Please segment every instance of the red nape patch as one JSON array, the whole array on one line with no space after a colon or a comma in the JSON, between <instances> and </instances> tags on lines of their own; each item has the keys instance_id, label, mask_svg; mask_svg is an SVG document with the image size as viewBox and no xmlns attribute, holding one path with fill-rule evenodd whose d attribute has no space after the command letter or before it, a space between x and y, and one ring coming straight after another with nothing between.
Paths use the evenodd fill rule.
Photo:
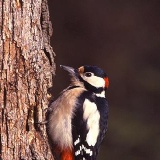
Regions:
<instances>
[{"instance_id":1,"label":"red nape patch","mask_svg":"<svg viewBox=\"0 0 160 160\"><path fill-rule=\"evenodd\" d=\"M105 82L105 88L108 88L109 86L109 81L108 77L106 77L104 78Z\"/></svg>"},{"instance_id":2,"label":"red nape patch","mask_svg":"<svg viewBox=\"0 0 160 160\"><path fill-rule=\"evenodd\" d=\"M74 160L73 153L74 152L70 149L66 149L62 151L61 154L61 160Z\"/></svg>"}]
</instances>

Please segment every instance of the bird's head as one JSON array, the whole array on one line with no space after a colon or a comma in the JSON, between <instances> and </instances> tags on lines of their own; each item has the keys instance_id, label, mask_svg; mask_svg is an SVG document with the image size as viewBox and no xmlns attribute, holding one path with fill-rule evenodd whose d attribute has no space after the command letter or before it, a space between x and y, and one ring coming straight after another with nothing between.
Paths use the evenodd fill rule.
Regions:
<instances>
[{"instance_id":1,"label":"bird's head","mask_svg":"<svg viewBox=\"0 0 160 160\"><path fill-rule=\"evenodd\" d=\"M80 67L77 69L72 68L72 67L61 65L61 69L62 68L67 71L68 71L72 78L71 79L72 85L76 85L85 87L88 90L97 94L101 94L103 92L107 89L109 85L109 81L108 77L104 71L100 68L96 66L85 65Z\"/></svg>"}]
</instances>

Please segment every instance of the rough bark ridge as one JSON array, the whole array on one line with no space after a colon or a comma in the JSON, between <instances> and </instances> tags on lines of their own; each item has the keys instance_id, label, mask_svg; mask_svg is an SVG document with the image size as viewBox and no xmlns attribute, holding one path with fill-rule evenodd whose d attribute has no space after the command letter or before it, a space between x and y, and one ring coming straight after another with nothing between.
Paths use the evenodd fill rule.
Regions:
<instances>
[{"instance_id":1,"label":"rough bark ridge","mask_svg":"<svg viewBox=\"0 0 160 160\"><path fill-rule=\"evenodd\" d=\"M49 14L47 0L24 0L26 1L18 0L1 0L0 3L0 159L7 160L13 159L16 160L22 159L27 160L31 159L40 160L48 159L47 160L53 159L47 141L45 125L40 125L40 122L45 121L45 113L48 105L47 94L47 89L52 86L52 80L55 70L54 56L53 51L50 45L50 37L52 34L52 28L51 23L49 20Z\"/></svg>"}]
</instances>

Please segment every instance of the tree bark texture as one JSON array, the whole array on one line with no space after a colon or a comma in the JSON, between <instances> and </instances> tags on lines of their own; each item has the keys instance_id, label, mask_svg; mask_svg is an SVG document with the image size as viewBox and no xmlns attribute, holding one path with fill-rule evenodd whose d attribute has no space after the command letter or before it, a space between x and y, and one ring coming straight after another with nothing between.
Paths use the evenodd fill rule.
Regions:
<instances>
[{"instance_id":1,"label":"tree bark texture","mask_svg":"<svg viewBox=\"0 0 160 160\"><path fill-rule=\"evenodd\" d=\"M50 44L50 37L52 34L52 27L49 18L49 13L47 0L0 0L0 159L5 160L17 160L21 159L26 160L49 160L53 159L47 140L46 132L46 128L44 124L46 110L48 106L48 98L47 89L52 86L52 79L55 72L54 53Z\"/></svg>"}]
</instances>

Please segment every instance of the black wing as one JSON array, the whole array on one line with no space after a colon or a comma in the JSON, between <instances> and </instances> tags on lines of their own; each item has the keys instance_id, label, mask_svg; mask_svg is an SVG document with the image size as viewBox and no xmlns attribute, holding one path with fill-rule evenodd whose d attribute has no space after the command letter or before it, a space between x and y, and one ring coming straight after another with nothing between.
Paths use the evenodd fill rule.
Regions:
<instances>
[{"instance_id":1,"label":"black wing","mask_svg":"<svg viewBox=\"0 0 160 160\"><path fill-rule=\"evenodd\" d=\"M78 105L76 109L75 114L72 121L73 129L72 131L73 135L73 143L75 156L75 160L80 160L84 159L89 160L96 160L97 155L99 150L100 144L101 144L107 129L108 115L108 104L106 99L97 97L91 93L86 91L79 97L77 103ZM87 125L87 120L85 121L83 117L84 109L83 111L83 106L84 102L87 98L91 103L90 107L92 108L92 102L94 102L93 105L94 108L95 104L96 104L98 111L99 115L100 113L99 125L100 129L96 144L93 146L94 145L89 145L86 140L86 136L89 131Z\"/></svg>"},{"instance_id":2,"label":"black wing","mask_svg":"<svg viewBox=\"0 0 160 160\"><path fill-rule=\"evenodd\" d=\"M96 156L98 155L99 149L102 142L104 138L107 131L108 125L108 117L109 109L108 102L106 98L97 97L96 100L96 101L98 105L98 109L100 113L100 133L98 137L96 146L95 147L96 152Z\"/></svg>"}]
</instances>

